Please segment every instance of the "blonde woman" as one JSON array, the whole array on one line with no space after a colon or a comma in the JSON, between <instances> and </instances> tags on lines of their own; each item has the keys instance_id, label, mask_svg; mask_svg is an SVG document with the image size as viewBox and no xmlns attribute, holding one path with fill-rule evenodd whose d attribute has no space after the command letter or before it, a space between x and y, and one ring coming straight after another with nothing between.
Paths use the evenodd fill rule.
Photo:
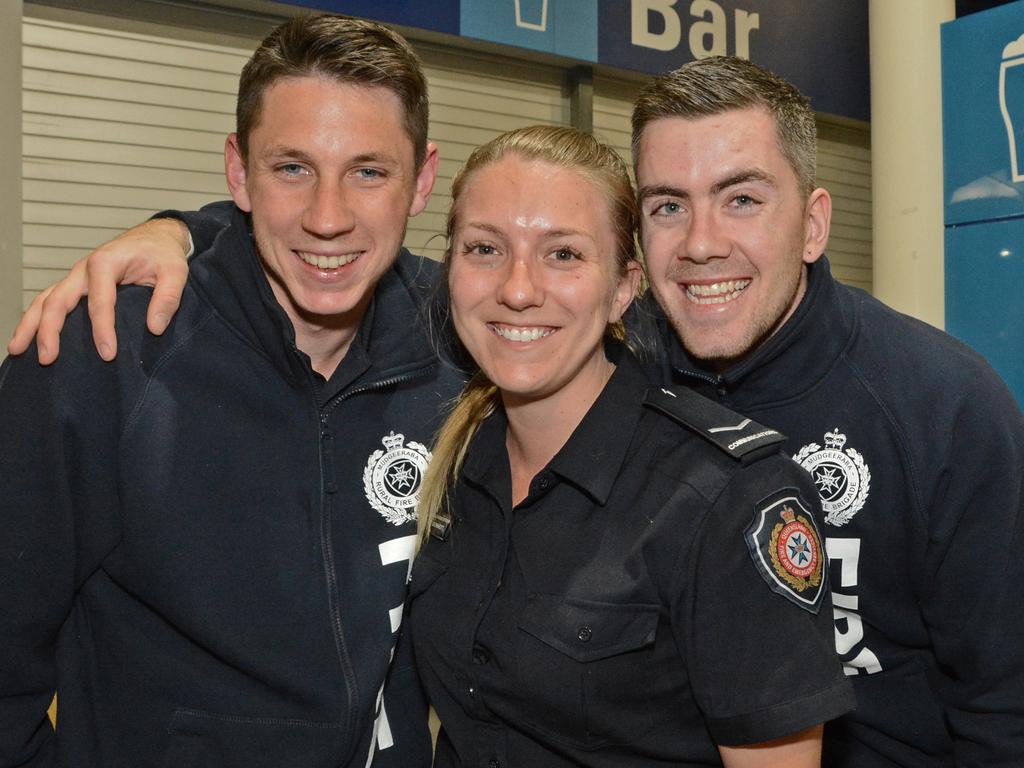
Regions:
<instances>
[{"instance_id":1,"label":"blonde woman","mask_svg":"<svg viewBox=\"0 0 1024 768\"><path fill-rule=\"evenodd\" d=\"M686 392L654 387L620 338L621 320L640 282L634 243L636 208L626 169L614 151L586 135L567 128L535 127L507 133L475 151L454 183L445 269L451 328L478 369L440 434L420 503L421 550L413 570L410 615L418 668L443 725L435 759L436 766L818 766L822 722L850 710L853 698L831 648L832 627L821 544L814 521L816 493L805 473L776 450L779 435ZM787 530L785 543L804 548L794 558L806 572L797 601L770 585L775 562L751 529L759 520L762 528Z\"/></svg>"}]
</instances>

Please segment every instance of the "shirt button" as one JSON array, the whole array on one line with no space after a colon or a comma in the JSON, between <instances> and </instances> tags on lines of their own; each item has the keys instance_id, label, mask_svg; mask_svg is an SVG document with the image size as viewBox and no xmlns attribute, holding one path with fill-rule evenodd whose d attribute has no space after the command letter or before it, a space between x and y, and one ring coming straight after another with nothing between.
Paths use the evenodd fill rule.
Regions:
<instances>
[{"instance_id":1,"label":"shirt button","mask_svg":"<svg viewBox=\"0 0 1024 768\"><path fill-rule=\"evenodd\" d=\"M475 700L477 693L475 687L471 686L470 686L468 690L468 694L471 699Z\"/></svg>"},{"instance_id":2,"label":"shirt button","mask_svg":"<svg viewBox=\"0 0 1024 768\"><path fill-rule=\"evenodd\" d=\"M501 762L496 758L491 758L488 763L488 768L501 768Z\"/></svg>"},{"instance_id":3,"label":"shirt button","mask_svg":"<svg viewBox=\"0 0 1024 768\"><path fill-rule=\"evenodd\" d=\"M541 490L545 490L549 487L550 483L550 479L547 477L542 477L538 480L537 487Z\"/></svg>"},{"instance_id":4,"label":"shirt button","mask_svg":"<svg viewBox=\"0 0 1024 768\"><path fill-rule=\"evenodd\" d=\"M475 648L472 653L473 664L482 665L489 663L489 656L483 649Z\"/></svg>"},{"instance_id":5,"label":"shirt button","mask_svg":"<svg viewBox=\"0 0 1024 768\"><path fill-rule=\"evenodd\" d=\"M591 627L585 625L578 628L577 638L582 642L588 642L592 637L593 633Z\"/></svg>"}]
</instances>

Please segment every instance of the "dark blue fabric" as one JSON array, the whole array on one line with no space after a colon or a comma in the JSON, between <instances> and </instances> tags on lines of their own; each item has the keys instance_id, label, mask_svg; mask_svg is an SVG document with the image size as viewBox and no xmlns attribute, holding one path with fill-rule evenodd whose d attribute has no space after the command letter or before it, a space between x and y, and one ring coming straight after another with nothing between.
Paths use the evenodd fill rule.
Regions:
<instances>
[{"instance_id":1,"label":"dark blue fabric","mask_svg":"<svg viewBox=\"0 0 1024 768\"><path fill-rule=\"evenodd\" d=\"M824 530L832 559L831 581L841 655L858 697L857 710L826 727L824 765L834 768L1024 765L1024 556L1024 417L1001 380L980 356L950 336L888 308L864 292L835 282L824 257L810 268L808 292L796 312L774 337L723 375L715 377L687 356L662 318L660 323L665 375L788 435L787 449L815 474L827 514ZM646 317L658 317L648 304Z\"/></svg>"},{"instance_id":2,"label":"dark blue fabric","mask_svg":"<svg viewBox=\"0 0 1024 768\"><path fill-rule=\"evenodd\" d=\"M0 766L365 766L376 716L382 705L386 720L374 766L425 766L431 757L425 705L407 646L391 628L404 602L409 561L386 554L410 548L415 523L392 524L373 504L368 478L389 434L427 447L460 380L436 361L419 318L434 266L404 252L382 280L348 356L327 383L312 371L257 261L244 215L234 210L211 248L194 259L181 308L163 337L150 336L144 326L148 289L126 288L118 296L119 355L111 364L97 358L84 305L68 317L60 357L50 369L37 366L34 351L6 360L0 372L0 719ZM59 692L59 735L55 737L44 714L54 690ZM390 668L389 686L380 705L378 695Z\"/></svg>"}]
</instances>

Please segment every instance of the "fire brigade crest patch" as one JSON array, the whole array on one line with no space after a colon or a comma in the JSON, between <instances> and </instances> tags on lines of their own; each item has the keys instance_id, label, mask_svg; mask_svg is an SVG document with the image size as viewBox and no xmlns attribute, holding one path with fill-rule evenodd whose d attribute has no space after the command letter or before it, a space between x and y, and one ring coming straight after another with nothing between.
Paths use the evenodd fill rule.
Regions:
<instances>
[{"instance_id":1,"label":"fire brigade crest patch","mask_svg":"<svg viewBox=\"0 0 1024 768\"><path fill-rule=\"evenodd\" d=\"M848 438L836 428L834 432L824 433L825 448L814 442L804 446L793 458L810 473L819 492L826 523L837 527L846 524L865 504L870 488L871 474L861 454L852 448L843 449Z\"/></svg>"},{"instance_id":2,"label":"fire brigade crest patch","mask_svg":"<svg viewBox=\"0 0 1024 768\"><path fill-rule=\"evenodd\" d=\"M822 540L811 513L795 489L784 489L763 500L756 506L753 520L745 531L745 536L752 559L759 572L772 590L812 613L818 614L826 587L827 570Z\"/></svg>"},{"instance_id":3,"label":"fire brigade crest patch","mask_svg":"<svg viewBox=\"0 0 1024 768\"><path fill-rule=\"evenodd\" d=\"M363 475L363 480L365 495L371 506L389 522L397 526L415 520L422 480L432 455L423 444L411 441L406 444L404 435L392 432L381 439L385 450L375 450L368 459Z\"/></svg>"}]
</instances>

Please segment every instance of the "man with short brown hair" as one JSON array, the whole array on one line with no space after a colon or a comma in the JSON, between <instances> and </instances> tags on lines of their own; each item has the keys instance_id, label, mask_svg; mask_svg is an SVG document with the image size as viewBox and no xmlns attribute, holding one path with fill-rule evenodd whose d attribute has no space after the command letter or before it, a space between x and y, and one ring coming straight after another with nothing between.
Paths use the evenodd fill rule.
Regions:
<instances>
[{"instance_id":1,"label":"man with short brown hair","mask_svg":"<svg viewBox=\"0 0 1024 768\"><path fill-rule=\"evenodd\" d=\"M433 270L401 248L407 217L424 210L437 170L437 150L426 141L427 96L419 61L404 39L377 24L327 15L292 19L271 33L247 64L241 79L238 128L225 142L226 179L236 206L225 211L214 243L196 256L175 322L161 338L144 333L142 319L150 292L135 287L120 293L119 355L108 365L87 348L91 326L84 306L68 317L66 350L52 367L42 369L29 357L7 359L0 370L0 522L0 765L152 766L425 766L431 763L425 704L401 629L407 579L415 545L415 506L442 405L460 389L460 378L440 366L418 321ZM45 713L56 690L59 728L54 734Z\"/></svg>"},{"instance_id":2,"label":"man with short brown hair","mask_svg":"<svg viewBox=\"0 0 1024 768\"><path fill-rule=\"evenodd\" d=\"M1024 537L1024 417L1004 385L982 357L950 337L832 279L825 254L832 208L827 190L814 187L815 117L797 88L746 60L711 57L654 79L639 96L633 116L633 145L642 214L641 239L655 299L666 380L684 384L788 436L787 449L812 475L822 498L838 651L857 694L857 711L825 725L822 765L840 768L1024 765L1024 561L1018 549Z\"/></svg>"}]
</instances>

